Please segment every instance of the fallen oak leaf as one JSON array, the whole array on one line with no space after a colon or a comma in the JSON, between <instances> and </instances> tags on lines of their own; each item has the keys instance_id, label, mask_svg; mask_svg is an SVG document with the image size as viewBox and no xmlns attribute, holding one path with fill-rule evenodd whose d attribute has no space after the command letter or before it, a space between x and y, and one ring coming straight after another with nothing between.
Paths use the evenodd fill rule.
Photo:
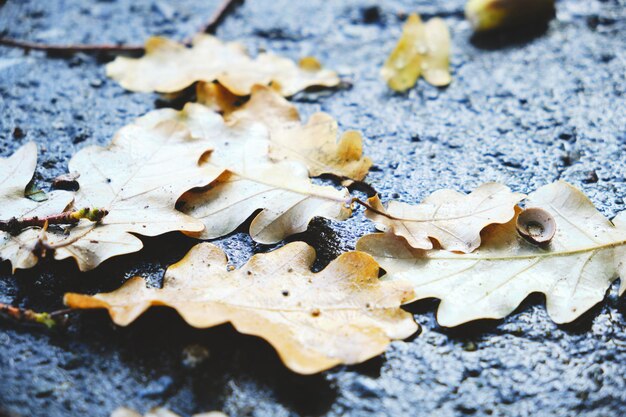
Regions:
<instances>
[{"instance_id":1,"label":"fallen oak leaf","mask_svg":"<svg viewBox=\"0 0 626 417\"><path fill-rule=\"evenodd\" d=\"M249 234L256 242L268 244L276 243L288 236L305 231L313 217L321 217L337 220L345 220L351 213L349 193L345 190L339 191L332 187L311 184L305 169L297 164L286 163L258 165L254 167L255 176L241 176L227 171L206 189L197 191L192 189L181 197L181 211L195 218L202 220L205 225L203 232L189 235L204 239L211 239L223 236L233 231L257 210L261 210L253 219L249 228Z\"/></svg>"},{"instance_id":2,"label":"fallen oak leaf","mask_svg":"<svg viewBox=\"0 0 626 417\"><path fill-rule=\"evenodd\" d=\"M290 235L305 231L311 218L318 216L343 221L351 215L350 196L346 189L338 190L332 187L312 184L309 178L307 169L300 163L293 161L273 162L269 157L268 130L261 123L241 123L225 124L221 116L201 104L188 103L182 111L163 109L151 112L137 120L136 124L149 128L165 121L175 121L186 125L194 137L206 141L214 150L203 158L201 165L225 171L214 183L204 189L190 190L181 197L181 211L203 221L205 227L200 233L187 233L202 239L218 238L233 231L249 217L259 210L251 225L250 234L259 243L275 243Z\"/></svg>"},{"instance_id":3,"label":"fallen oak leaf","mask_svg":"<svg viewBox=\"0 0 626 417\"><path fill-rule=\"evenodd\" d=\"M176 309L186 322L197 328L207 328L230 322L239 332L262 337L272 344L287 367L300 374L310 374L323 371L339 364L356 364L381 354L394 339L403 339L414 333L418 328L411 315L398 307L414 295L409 284L400 282L381 282L378 278L378 265L369 255L359 252L344 253L319 273L311 273L310 268L315 258L314 248L302 242L293 242L273 252L253 256L241 269L228 272L226 255L217 247L208 243L197 244L183 259L166 270L162 289L147 288L143 279L136 276L114 292L89 296L71 293L65 294L65 303L72 308L106 308L117 325L125 326L132 322L152 305L164 305Z\"/></svg>"},{"instance_id":4,"label":"fallen oak leaf","mask_svg":"<svg viewBox=\"0 0 626 417\"><path fill-rule=\"evenodd\" d=\"M107 147L94 146L83 149L73 156L69 163L69 171L80 173L80 187L75 196L74 207L99 207L109 212L99 223L83 221L63 232L48 232L48 247L55 250L54 257L58 259L74 258L82 271L94 268L110 257L136 252L143 247L141 240L134 235L154 236L173 231L190 232L200 232L204 227L201 222L176 210L175 205L179 197L190 188L205 186L219 176L222 171L208 166L200 168L198 162L201 156L211 149L206 142L192 137L183 125L173 122L164 122L150 129L135 125L126 126L119 131Z\"/></svg>"},{"instance_id":5,"label":"fallen oak leaf","mask_svg":"<svg viewBox=\"0 0 626 417\"><path fill-rule=\"evenodd\" d=\"M386 61L381 71L381 75L392 89L399 92L404 92L415 85L421 74L429 84L440 87L450 84L451 78L449 70L450 36L447 26L441 18L433 18L424 24L417 14L411 14L404 26L402 35L394 49Z\"/></svg>"},{"instance_id":6,"label":"fallen oak leaf","mask_svg":"<svg viewBox=\"0 0 626 417\"><path fill-rule=\"evenodd\" d=\"M301 66L288 59L269 53L261 53L255 59L249 56L242 45L236 42L224 43L214 36L203 34L195 37L190 48L162 37L152 37L146 43L146 54L140 58L118 57L106 67L107 75L117 81L126 89L139 92L173 93L182 90L198 81L212 82L217 81L234 94L241 96L249 95L254 84L271 85L284 96L290 96L308 87L315 86L333 87L338 85L340 80L335 72L311 64L311 58L304 59Z\"/></svg>"},{"instance_id":7,"label":"fallen oak leaf","mask_svg":"<svg viewBox=\"0 0 626 417\"><path fill-rule=\"evenodd\" d=\"M253 86L250 100L238 109L225 109L225 119L229 122L241 122L246 120L263 123L270 131L270 157L274 160L290 160L299 161L308 167L310 176L318 176L324 174L331 174L341 177L346 177L357 180L363 180L372 164L371 158L362 156L362 137L358 131L347 131L338 139L338 128L336 120L326 113L320 112L313 114L306 124L302 124L296 107L271 88L263 86Z\"/></svg>"},{"instance_id":8,"label":"fallen oak leaf","mask_svg":"<svg viewBox=\"0 0 626 417\"><path fill-rule=\"evenodd\" d=\"M503 225L491 225L483 233L483 243L477 251L469 254L458 254L442 251L424 251L412 248L404 238L387 234L374 234L360 238L356 248L371 254L387 272L386 280L400 279L412 281L416 294L415 300L434 297L442 300L436 317L441 325L451 327L473 320L485 318L500 319L511 313L531 292L545 293L548 314L557 323L571 322L604 298L606 290L619 274L624 280L626 269L626 215L622 212L615 218L615 225L599 213L584 194L565 182L556 182L539 189L528 196L526 207L540 207L553 215L557 226L556 234L547 246L534 246L516 232L516 218ZM622 283L621 294L625 290Z\"/></svg>"},{"instance_id":9,"label":"fallen oak leaf","mask_svg":"<svg viewBox=\"0 0 626 417\"><path fill-rule=\"evenodd\" d=\"M496 183L485 183L467 195L453 190L445 189L436 191L416 206L394 201L389 202L386 209L382 204L378 196L371 197L368 201L369 208L365 211L365 216L376 223L378 229L404 237L414 249L433 249L432 239L437 240L443 249L468 253L480 246L480 233L486 226L496 223L506 223L514 217L516 204L524 198L523 194L513 192L506 186Z\"/></svg>"},{"instance_id":10,"label":"fallen oak leaf","mask_svg":"<svg viewBox=\"0 0 626 417\"><path fill-rule=\"evenodd\" d=\"M72 193L61 191L54 191L47 194L47 200L39 203L25 197L25 189L30 182L34 174L37 162L37 148L34 142L30 142L20 148L10 158L0 158L0 208L0 219L6 221L28 217L45 217L63 212L70 204L73 199ZM28 228L18 233L10 233L6 231L0 231L0 259L10 261L13 270L30 268L36 265L38 258L33 252L34 244L39 236L40 230L33 228Z\"/></svg>"}]
</instances>

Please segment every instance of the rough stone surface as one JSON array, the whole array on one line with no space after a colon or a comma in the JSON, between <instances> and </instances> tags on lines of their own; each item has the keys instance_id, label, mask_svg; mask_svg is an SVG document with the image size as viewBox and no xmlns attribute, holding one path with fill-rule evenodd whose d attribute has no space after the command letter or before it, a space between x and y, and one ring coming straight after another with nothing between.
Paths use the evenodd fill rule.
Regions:
<instances>
[{"instance_id":1,"label":"rough stone surface","mask_svg":"<svg viewBox=\"0 0 626 417\"><path fill-rule=\"evenodd\" d=\"M386 198L415 203L436 189L447 187L468 192L484 181L500 181L523 193L560 178L582 188L609 218L624 209L626 194L626 107L624 102L626 25L624 0L559 0L557 18L545 29L474 38L463 16L463 1L334 1L248 0L221 24L217 35L228 40L240 39L253 50L268 49L293 58L314 54L353 85L334 92L304 92L293 98L305 115L321 109L337 117L341 128L363 131L366 152L377 162L367 180ZM193 330L169 310L153 310L128 328L115 328L102 312L74 314L68 331L57 333L0 320L0 415L43 417L106 417L118 405L143 410L162 404L185 416L201 411L222 410L233 416L429 416L483 415L504 416L621 416L626 411L626 304L612 287L605 301L571 325L557 326L548 319L541 296L532 296L506 320L477 322L455 329L440 328L433 317L438 303L432 299L408 306L425 330L420 336L394 344L386 354L359 366L339 367L318 376L304 377L287 372L266 342L236 333L230 326L207 330ZM0 154L6 156L28 141L38 142L41 152L35 181L45 189L53 178L66 170L69 157L84 146L107 143L117 129L156 106L168 105L156 95L129 93L104 76L104 65L111 57L82 54L64 56L0 47ZM211 14L219 1L191 0L24 1L0 2L1 35L53 43L103 42L138 43L154 32L181 39L190 34ZM93 292L114 289L135 273L148 277L150 285L159 285L164 268L181 257L196 242L174 234L144 241L147 249L137 254L112 259L93 272L81 274L72 262L48 263L12 276L6 262L0 266L0 301L42 310L59 309L64 291ZM379 69L398 36L405 13L415 11L426 17L442 16L451 27L453 42L453 85L439 90L422 81L405 95L389 91L379 77ZM343 223L315 220L307 233L293 237L316 245L319 268L342 251L352 249L359 236L373 230L360 211ZM273 249L253 242L241 231L216 241L239 266L253 253ZM189 345L200 345L211 353L195 367L186 366Z\"/></svg>"}]
</instances>

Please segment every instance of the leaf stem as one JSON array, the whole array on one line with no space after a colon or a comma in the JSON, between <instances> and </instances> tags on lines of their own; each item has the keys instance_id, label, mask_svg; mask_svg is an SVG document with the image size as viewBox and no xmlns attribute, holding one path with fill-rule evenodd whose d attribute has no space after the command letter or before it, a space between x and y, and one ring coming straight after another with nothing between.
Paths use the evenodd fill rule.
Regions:
<instances>
[{"instance_id":1,"label":"leaf stem","mask_svg":"<svg viewBox=\"0 0 626 417\"><path fill-rule=\"evenodd\" d=\"M369 204L355 197L355 198L352 199L352 203L357 203L361 205L367 209L375 213L391 219L394 220L403 220L394 217L385 212L379 210L373 207Z\"/></svg>"},{"instance_id":2,"label":"leaf stem","mask_svg":"<svg viewBox=\"0 0 626 417\"><path fill-rule=\"evenodd\" d=\"M0 45L19 48L27 50L38 50L50 52L69 53L91 53L106 52L116 54L123 54L140 53L145 51L144 45L126 45L104 44L48 44L22 40L4 37L0 37ZM216 10L209 19L196 33L213 33L224 19L235 7L243 2L243 0L223 0ZM195 35L185 39L183 43L186 45L190 45Z\"/></svg>"}]
</instances>

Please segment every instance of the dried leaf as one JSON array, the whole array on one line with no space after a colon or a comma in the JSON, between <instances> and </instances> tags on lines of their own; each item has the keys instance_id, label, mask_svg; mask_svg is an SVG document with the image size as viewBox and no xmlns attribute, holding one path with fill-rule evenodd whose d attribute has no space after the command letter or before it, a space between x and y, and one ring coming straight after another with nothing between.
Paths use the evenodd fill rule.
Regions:
<instances>
[{"instance_id":1,"label":"dried leaf","mask_svg":"<svg viewBox=\"0 0 626 417\"><path fill-rule=\"evenodd\" d=\"M170 40L159 37L150 38L146 44L146 54L140 58L119 57L107 66L107 75L120 83L123 87L132 91L170 93L182 90L198 81L212 82L217 81L233 93L240 96L249 95L254 84L270 85L283 95L290 96L308 87L315 86L333 87L339 84L339 79L335 72L311 65L310 59L300 66L288 59L269 53L261 53L255 59L249 56L242 45L236 42L224 43L211 35L198 35L194 40L191 48Z\"/></svg>"},{"instance_id":2,"label":"dried leaf","mask_svg":"<svg viewBox=\"0 0 626 417\"><path fill-rule=\"evenodd\" d=\"M224 109L226 120L232 122L252 121L265 123L270 132L270 155L273 160L286 160L299 161L308 167L309 175L316 176L329 173L362 181L372 164L371 159L362 156L362 137L358 131L347 131L338 139L338 123L328 114L320 112L313 114L306 124L301 124L300 117L296 107L271 88L260 86L254 86L250 100L245 105L234 111L232 107ZM224 96L216 92L218 98Z\"/></svg>"},{"instance_id":3,"label":"dried leaf","mask_svg":"<svg viewBox=\"0 0 626 417\"><path fill-rule=\"evenodd\" d=\"M200 168L198 162L201 156L211 148L206 141L192 138L184 126L174 122L166 122L150 129L135 125L126 126L117 133L108 147L93 146L81 150L69 161L69 170L80 174L80 188L76 195L74 207L94 207L108 210L108 215L99 223L83 221L65 233L48 233L49 245L56 248L55 259L75 258L80 270L88 270L94 268L108 258L137 251L143 247L141 240L134 235L154 236L173 231L202 232L203 223L174 209L176 201L186 191L194 187L204 186L219 176L222 171L208 166Z\"/></svg>"},{"instance_id":4,"label":"dried leaf","mask_svg":"<svg viewBox=\"0 0 626 417\"><path fill-rule=\"evenodd\" d=\"M204 231L192 235L204 239L220 237L233 231L257 210L262 210L254 219L250 227L250 235L257 241L263 243L275 243L292 234L305 231L310 220L316 216L340 220L348 218L351 213L349 192L345 189L339 190L332 187L311 184L306 168L298 162L286 161L275 163L269 157L269 142L267 129L261 124L242 123L224 124L222 117L202 105L189 102L181 112L170 109L156 110L137 120L137 124L147 127L169 120L175 120L186 125L194 137L202 139L216 149L203 160L203 165L228 171L206 189L190 191L180 198L183 203L182 211L205 222Z\"/></svg>"},{"instance_id":5,"label":"dried leaf","mask_svg":"<svg viewBox=\"0 0 626 417\"><path fill-rule=\"evenodd\" d=\"M557 232L547 247L535 246L517 234L515 219L503 225L492 225L483 232L483 244L476 252L469 254L456 254L443 251L422 251L410 247L403 238L387 234L376 234L363 237L356 247L373 255L387 272L387 279L407 279L413 283L417 299L434 297L442 299L438 312L438 321L443 326L455 326L475 319L488 318L501 318L509 314L532 292L545 293L547 310L551 318L558 323L571 322L604 298L606 290L619 273L624 279L626 256L626 217L622 212L616 219L616 226L599 213L583 193L565 182L557 182L543 187L528 196L526 207L539 207L549 212L556 219Z\"/></svg>"},{"instance_id":6,"label":"dried leaf","mask_svg":"<svg viewBox=\"0 0 626 417\"><path fill-rule=\"evenodd\" d=\"M506 223L514 217L516 204L524 198L524 194L512 193L508 187L495 183L485 183L468 195L452 190L440 190L433 193L417 206L399 202L390 201L386 210L376 195L367 201L378 212L368 209L365 213L366 217L375 222L380 230L392 233L404 237L411 246L418 249L433 249L431 238L437 240L442 248L450 251L471 252L480 245L480 233L483 228L493 223Z\"/></svg>"},{"instance_id":7,"label":"dried leaf","mask_svg":"<svg viewBox=\"0 0 626 417\"><path fill-rule=\"evenodd\" d=\"M43 217L63 212L73 199L73 194L62 191L55 191L48 193L46 201L39 203L25 197L25 189L32 179L37 164L37 146L31 142L19 148L10 158L0 158L0 216L0 220L8 220L12 218L33 217L38 216ZM38 259L32 252L34 244L40 234L40 230L32 228L24 231L17 236L13 236L6 232L0 231L0 259L11 261L13 271L32 267L37 264Z\"/></svg>"},{"instance_id":8,"label":"dried leaf","mask_svg":"<svg viewBox=\"0 0 626 417\"><path fill-rule=\"evenodd\" d=\"M226 235L234 230L257 210L262 209L254 218L250 225L249 234L256 242L268 244L275 243L290 235L305 231L311 219L316 216L343 221L350 216L351 210L348 205L350 198L348 190L339 191L331 187L311 184L306 171L296 164L284 163L279 165L270 164L253 166L253 175L242 176L226 172L206 190L188 192L180 198L184 204L181 210L187 214L203 221L205 228L201 233L193 235L203 239L211 239Z\"/></svg>"},{"instance_id":9,"label":"dried leaf","mask_svg":"<svg viewBox=\"0 0 626 417\"><path fill-rule=\"evenodd\" d=\"M196 86L196 98L197 102L202 104L214 111L222 113L226 115L231 113L238 109L241 101L243 100L242 97L236 95L230 92L229 90L217 83L198 82ZM251 88L256 88L256 85Z\"/></svg>"},{"instance_id":10,"label":"dried leaf","mask_svg":"<svg viewBox=\"0 0 626 417\"><path fill-rule=\"evenodd\" d=\"M414 86L421 74L428 83L436 86L446 86L452 81L449 70L450 36L447 26L441 18L432 18L425 25L417 14L411 14L404 26L402 35L397 45L390 55L381 71L381 75L393 90L402 92Z\"/></svg>"},{"instance_id":11,"label":"dried leaf","mask_svg":"<svg viewBox=\"0 0 626 417\"><path fill-rule=\"evenodd\" d=\"M206 328L229 322L240 332L262 337L274 346L284 363L295 372L306 374L320 372L341 363L350 364L360 363L383 352L392 339L403 339L414 333L417 327L411 315L398 307L401 303L413 297L412 291L407 283L378 281L378 264L369 256L359 252L344 253L319 273L311 273L310 268L315 258L315 250L303 242L294 242L270 253L255 255L239 270L228 272L226 255L217 247L207 243L197 245L178 263L167 269L162 289L147 288L143 279L135 277L114 292L92 296L67 293L64 301L72 308L107 308L115 324L124 326L132 322L153 304L173 307L193 327Z\"/></svg>"},{"instance_id":12,"label":"dried leaf","mask_svg":"<svg viewBox=\"0 0 626 417\"><path fill-rule=\"evenodd\" d=\"M165 408L158 407L150 410L143 417L180 417L179 415L172 412ZM110 417L142 417L141 414L134 411L125 407L121 407L115 410L114 410ZM228 417L227 415L221 412L214 411L212 412L201 413L199 414L195 414L191 417Z\"/></svg>"}]
</instances>

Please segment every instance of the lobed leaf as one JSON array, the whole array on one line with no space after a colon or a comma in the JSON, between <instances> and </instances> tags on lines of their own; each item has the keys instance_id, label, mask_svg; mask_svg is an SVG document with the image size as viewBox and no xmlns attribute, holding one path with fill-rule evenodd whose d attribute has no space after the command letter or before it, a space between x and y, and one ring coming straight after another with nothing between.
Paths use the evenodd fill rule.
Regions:
<instances>
[{"instance_id":1,"label":"lobed leaf","mask_svg":"<svg viewBox=\"0 0 626 417\"><path fill-rule=\"evenodd\" d=\"M12 218L35 217L43 217L63 212L70 204L73 199L72 193L61 191L53 191L47 194L47 200L40 203L25 197L25 191L35 172L37 160L37 146L32 142L22 146L11 156L7 158L0 158L0 218L5 221ZM37 264L38 259L33 252L34 246L41 233L39 229L29 228L16 235L12 235L8 232L0 231L0 259L10 261L12 265L12 270L31 268Z\"/></svg>"},{"instance_id":2,"label":"lobed leaf","mask_svg":"<svg viewBox=\"0 0 626 417\"><path fill-rule=\"evenodd\" d=\"M439 190L433 193L417 206L399 202L391 201L385 209L377 195L367 200L372 209L366 209L365 216L376 223L379 229L405 238L409 245L418 249L433 249L431 238L437 240L443 249L468 253L480 246L480 232L487 226L494 223L506 223L514 217L516 204L524 198L524 194L512 193L508 187L495 183L485 183L468 195L451 190Z\"/></svg>"},{"instance_id":3,"label":"lobed leaf","mask_svg":"<svg viewBox=\"0 0 626 417\"><path fill-rule=\"evenodd\" d=\"M73 308L104 308L108 310L114 322L123 326L132 322L152 305L162 305L174 308L192 327L207 328L229 322L240 332L262 337L272 344L285 364L296 373L309 374L323 371L339 364L353 364L362 362L383 352L392 339L404 339L418 330L411 314L399 309L400 304L414 297L409 284L400 282L381 282L378 278L378 265L370 256L360 252L344 253L319 273L311 273L310 268L315 258L315 250L305 243L295 242L269 253L254 255L242 269L228 272L226 255L217 247L208 243L198 244L178 263L169 267L165 275L162 289L146 288L144 279L135 277L114 292L92 296L69 293L65 297L66 304Z\"/></svg>"},{"instance_id":4,"label":"lobed leaf","mask_svg":"<svg viewBox=\"0 0 626 417\"><path fill-rule=\"evenodd\" d=\"M82 271L94 268L109 257L136 252L143 247L141 240L134 235L154 236L173 231L190 232L201 232L205 226L201 222L176 210L175 205L179 197L189 189L204 186L218 177L223 171L209 166L199 167L198 163L202 155L211 149L206 142L192 137L183 125L175 122L164 122L150 129L135 125L126 126L119 131L107 147L94 146L83 149L73 156L69 163L69 171L80 173L80 187L76 194L74 207L95 207L108 210L107 216L98 223L83 221L63 232L48 232L49 245L55 249L55 259L74 258Z\"/></svg>"},{"instance_id":5,"label":"lobed leaf","mask_svg":"<svg viewBox=\"0 0 626 417\"><path fill-rule=\"evenodd\" d=\"M238 108L233 105L224 89L217 84L205 85L198 90L203 92L200 96L202 103L223 111L225 119L230 123L261 122L269 129L270 157L275 161L287 160L298 161L308 167L310 177L328 174L359 180L364 178L372 164L371 159L362 155L362 137L358 131L346 131L339 138L337 122L329 114L321 112L313 114L306 124L302 124L296 107L271 88L257 85L253 87L250 100Z\"/></svg>"},{"instance_id":6,"label":"lobed leaf","mask_svg":"<svg viewBox=\"0 0 626 417\"><path fill-rule=\"evenodd\" d=\"M157 110L137 120L138 125L148 127L167 121L175 121L186 124L193 136L210 144L214 150L204 158L201 163L216 170L227 171L206 188L190 191L181 197L182 211L203 221L205 228L200 233L189 233L203 239L217 238L231 232L259 209L251 225L250 234L257 241L263 243L275 243L294 233L305 231L310 220L317 216L340 220L348 218L351 213L349 192L345 189L339 190L332 187L312 184L303 165L295 161L273 162L269 156L270 143L267 129L263 124L244 122L225 124L221 116L201 104L188 103L181 112L170 109Z\"/></svg>"},{"instance_id":7,"label":"lobed leaf","mask_svg":"<svg viewBox=\"0 0 626 417\"><path fill-rule=\"evenodd\" d=\"M447 26L442 19L432 18L425 25L417 14L411 14L404 26L402 34L397 45L385 63L381 71L381 75L393 90L402 92L407 90L415 85L421 74L426 81L435 86L445 86L451 83L451 78L449 70L450 36Z\"/></svg>"},{"instance_id":8,"label":"lobed leaf","mask_svg":"<svg viewBox=\"0 0 626 417\"><path fill-rule=\"evenodd\" d=\"M126 89L141 92L175 93L182 90L198 81L212 82L217 81L235 95L244 96L250 94L254 84L270 85L284 96L290 96L310 86L320 86L333 87L338 85L340 81L336 73L311 63L312 58L305 59L300 66L288 59L269 53L260 53L255 59L249 56L242 45L236 42L224 43L214 36L202 34L195 37L190 48L162 37L151 37L146 44L146 54L140 58L118 57L106 67L107 75L117 81Z\"/></svg>"},{"instance_id":9,"label":"lobed leaf","mask_svg":"<svg viewBox=\"0 0 626 417\"><path fill-rule=\"evenodd\" d=\"M456 254L444 251L425 251L412 248L404 238L388 234L374 234L360 238L356 248L371 254L387 272L386 280L408 280L413 283L417 299L434 297L442 300L436 317L442 326L454 326L473 320L484 318L502 318L509 314L532 292L545 293L548 314L557 323L571 322L604 298L608 286L620 274L624 277L626 257L626 227L623 213L616 217L616 226L599 213L583 193L564 182L557 182L541 188L528 196L526 207L539 207L549 212L556 219L557 231L549 245L544 247L531 244L517 233L514 219L503 225L492 225L484 231L482 247L470 254Z\"/></svg>"}]
</instances>

